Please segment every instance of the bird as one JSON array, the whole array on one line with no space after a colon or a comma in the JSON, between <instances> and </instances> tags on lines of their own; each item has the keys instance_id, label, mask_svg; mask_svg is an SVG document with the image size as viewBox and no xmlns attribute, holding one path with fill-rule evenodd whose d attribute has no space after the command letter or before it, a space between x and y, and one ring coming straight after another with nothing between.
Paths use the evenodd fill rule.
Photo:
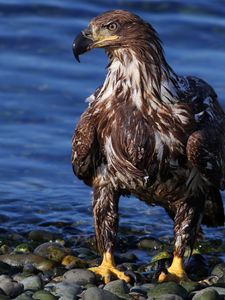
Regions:
<instances>
[{"instance_id":1,"label":"bird","mask_svg":"<svg viewBox=\"0 0 225 300\"><path fill-rule=\"evenodd\" d=\"M172 264L158 275L158 282L190 280L185 270L184 253L186 249L193 249L197 236L201 230L201 224L213 227L224 226L224 212L221 192L225 187L225 115L214 90L208 83L198 77L178 75L167 62L164 53L162 43L155 29L147 22L137 15L125 10L112 10L97 16L91 20L87 28L80 32L74 40L72 48L75 57L80 63L80 55L96 48L103 48L108 58L107 74L104 81L89 98L88 106L81 116L72 139L72 165L75 175L86 184L92 187L93 193L92 205L97 246L102 257L101 265L89 269L94 273L101 276L106 284L113 277L129 282L130 278L126 273L119 270L115 264L114 255L118 230L118 208L120 196L133 196L151 206L162 206L173 221L174 227L174 240Z\"/></svg>"}]
</instances>

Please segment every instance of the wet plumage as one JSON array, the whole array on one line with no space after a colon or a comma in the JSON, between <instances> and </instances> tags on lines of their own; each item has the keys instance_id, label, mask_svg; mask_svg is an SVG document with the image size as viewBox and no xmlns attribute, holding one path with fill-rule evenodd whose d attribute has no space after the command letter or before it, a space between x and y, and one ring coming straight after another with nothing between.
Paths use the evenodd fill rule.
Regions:
<instances>
[{"instance_id":1,"label":"wet plumage","mask_svg":"<svg viewBox=\"0 0 225 300\"><path fill-rule=\"evenodd\" d=\"M224 167L225 149L224 140L225 117L217 99L217 95L211 86L199 78L178 76L166 62L160 41L153 27L137 16L125 11L118 10L108 12L93 19L88 28L77 37L73 46L76 59L80 54L97 47L104 47L109 58L108 72L104 83L89 99L89 106L81 117L73 137L72 162L75 174L93 189L93 210L96 234L99 250L103 253L113 253L118 226L118 202L121 195L133 195L151 205L161 205L174 221L174 256L182 258L186 247L193 247L198 230L201 223L211 226L222 226L224 222L223 205L220 192L225 186Z\"/></svg>"}]
</instances>

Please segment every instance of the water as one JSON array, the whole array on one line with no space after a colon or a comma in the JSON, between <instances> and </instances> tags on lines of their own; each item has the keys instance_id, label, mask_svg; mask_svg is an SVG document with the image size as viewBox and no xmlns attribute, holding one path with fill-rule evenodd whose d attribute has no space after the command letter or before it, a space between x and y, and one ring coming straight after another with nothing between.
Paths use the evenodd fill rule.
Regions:
<instances>
[{"instance_id":1,"label":"water","mask_svg":"<svg viewBox=\"0 0 225 300\"><path fill-rule=\"evenodd\" d=\"M100 85L104 78L107 61L103 50L96 50L81 57L82 64L78 64L73 57L71 49L72 42L76 34L85 27L90 19L104 11L117 8L130 10L140 15L157 29L164 43L165 51L168 61L178 73L196 75L206 80L213 85L219 96L221 102L225 107L225 87L224 78L225 56L225 1L198 0L186 1L125 1L119 0L109 1L35 0L31 1L21 0L0 0L0 129L0 192L0 220L2 229L26 232L32 229L45 228L66 234L77 233L93 233L91 201L91 190L73 175L70 162L71 150L71 138L76 122L87 105L84 100ZM137 231L141 230L153 236L172 236L172 223L160 207L152 208L133 198L121 200L120 211L122 228L131 228ZM224 238L225 229L206 229L207 237Z\"/></svg>"}]
</instances>

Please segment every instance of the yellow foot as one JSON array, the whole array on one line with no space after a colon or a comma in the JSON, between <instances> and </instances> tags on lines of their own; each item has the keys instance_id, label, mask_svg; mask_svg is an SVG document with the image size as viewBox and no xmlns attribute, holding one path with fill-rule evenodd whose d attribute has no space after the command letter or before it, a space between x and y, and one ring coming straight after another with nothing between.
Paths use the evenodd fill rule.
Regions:
<instances>
[{"instance_id":1,"label":"yellow foot","mask_svg":"<svg viewBox=\"0 0 225 300\"><path fill-rule=\"evenodd\" d=\"M111 276L116 277L127 282L131 281L130 280L130 278L124 274L124 272L118 270L115 266L113 258L111 254L112 253L107 252L105 254L104 252L102 264L100 266L96 267L89 268L89 270L93 272L98 275L100 275L103 279L105 284L109 282L110 282Z\"/></svg>"},{"instance_id":2,"label":"yellow foot","mask_svg":"<svg viewBox=\"0 0 225 300\"><path fill-rule=\"evenodd\" d=\"M175 281L175 282L179 283L182 281L190 281L184 269L183 264L183 260L181 257L175 256L174 256L173 261L171 265L167 270L167 272L161 272L161 273L158 278L158 282L162 282Z\"/></svg>"}]
</instances>

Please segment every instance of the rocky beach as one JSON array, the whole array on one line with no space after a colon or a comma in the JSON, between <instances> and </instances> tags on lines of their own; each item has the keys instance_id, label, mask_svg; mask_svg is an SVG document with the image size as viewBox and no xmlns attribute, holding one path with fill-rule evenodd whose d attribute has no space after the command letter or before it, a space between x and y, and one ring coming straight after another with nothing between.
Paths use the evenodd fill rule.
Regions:
<instances>
[{"instance_id":1,"label":"rocky beach","mask_svg":"<svg viewBox=\"0 0 225 300\"><path fill-rule=\"evenodd\" d=\"M141 237L129 234L125 236L121 235L118 242L118 251L115 259L119 269L125 271L130 276L131 280L129 284L115 278L109 283L105 285L100 278L95 276L88 268L97 265L101 260L96 250L95 237L78 235L69 238L44 230L35 230L24 234L4 232L0 234L0 300L6 299L27 300L37 299L42 300L74 300L78 299L89 300L147 300L159 299L170 300L180 300L185 299L204 300L225 299L225 263L223 259L223 253L225 245L222 240L204 240L197 243L192 256L186 255L187 264L186 268L190 281L177 284L173 282L157 283L157 276L161 270L165 269L171 263L172 240L161 240L148 236Z\"/></svg>"}]
</instances>

